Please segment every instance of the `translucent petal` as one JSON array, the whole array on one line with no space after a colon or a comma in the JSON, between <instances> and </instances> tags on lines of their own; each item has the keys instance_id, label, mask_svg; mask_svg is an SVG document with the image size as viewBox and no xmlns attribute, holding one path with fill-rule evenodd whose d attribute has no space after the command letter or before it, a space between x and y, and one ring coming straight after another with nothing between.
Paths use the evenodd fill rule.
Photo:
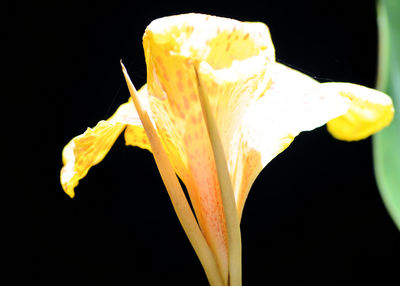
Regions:
<instances>
[{"instance_id":1,"label":"translucent petal","mask_svg":"<svg viewBox=\"0 0 400 286\"><path fill-rule=\"evenodd\" d=\"M353 131L361 125L360 131L350 138L361 139L366 135L377 131L390 121L390 100L386 95L373 90L351 84L335 83L320 84L308 76L280 64L275 64L271 87L248 111L241 126L235 135L233 143L240 152L230 152L230 162L233 166L234 189L239 213L241 213L251 185L261 170L276 156L288 147L295 137L302 131L311 130L329 122L331 131L334 127L335 134L347 135L341 139L349 139ZM344 131L345 124L334 118L344 118L348 121L352 118L351 125L353 129ZM364 130L369 130L365 134Z\"/></svg>"}]
</instances>

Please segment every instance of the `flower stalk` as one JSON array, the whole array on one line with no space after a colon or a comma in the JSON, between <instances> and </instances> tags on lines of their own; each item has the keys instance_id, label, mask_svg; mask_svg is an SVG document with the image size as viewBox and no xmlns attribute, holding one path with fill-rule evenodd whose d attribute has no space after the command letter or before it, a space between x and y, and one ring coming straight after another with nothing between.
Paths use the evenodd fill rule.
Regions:
<instances>
[{"instance_id":1,"label":"flower stalk","mask_svg":"<svg viewBox=\"0 0 400 286\"><path fill-rule=\"evenodd\" d=\"M121 60L121 67L131 95L132 99L150 143L157 166L176 213L179 220L200 261L208 278L210 285L220 286L224 285L213 255L199 227L188 203L182 188L171 164L155 129L136 89L130 79L130 78Z\"/></svg>"},{"instance_id":2,"label":"flower stalk","mask_svg":"<svg viewBox=\"0 0 400 286\"><path fill-rule=\"evenodd\" d=\"M195 66L194 69L196 75L198 92L204 118L206 124L212 147L217 171L219 185L220 187L228 236L228 261L229 267L228 272L229 282L229 286L240 286L242 281L241 252L241 243L240 224L235 201L233 188L228 169L225 153L220 137L218 128L216 125L216 121L212 114L212 109L207 96L203 90L200 77Z\"/></svg>"}]
</instances>

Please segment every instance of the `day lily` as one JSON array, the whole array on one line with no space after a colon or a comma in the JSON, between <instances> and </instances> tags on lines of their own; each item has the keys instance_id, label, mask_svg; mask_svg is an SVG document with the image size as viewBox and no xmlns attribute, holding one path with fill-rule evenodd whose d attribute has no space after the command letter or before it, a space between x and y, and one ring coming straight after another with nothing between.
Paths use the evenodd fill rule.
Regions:
<instances>
[{"instance_id":1,"label":"day lily","mask_svg":"<svg viewBox=\"0 0 400 286\"><path fill-rule=\"evenodd\" d=\"M275 61L275 52L267 26L262 23L241 22L231 19L198 14L185 14L157 19L148 26L143 37L143 43L147 68L147 83L137 92L122 64L122 68L132 98L121 105L111 118L99 122L95 127L72 139L63 150L64 166L61 171L61 183L64 190L69 196L74 197L74 189L92 166L100 162L124 129L126 144L143 148L152 152L160 173L178 217L203 266L208 279L211 285L241 285L241 242L239 225L245 202L252 184L263 168L290 144L300 132L312 130L327 123L327 129L335 138L348 141L364 139L388 125L393 118L394 110L390 97L378 91L350 83L320 83L301 73ZM190 203L186 198L177 176L182 180L188 192Z\"/></svg>"}]
</instances>

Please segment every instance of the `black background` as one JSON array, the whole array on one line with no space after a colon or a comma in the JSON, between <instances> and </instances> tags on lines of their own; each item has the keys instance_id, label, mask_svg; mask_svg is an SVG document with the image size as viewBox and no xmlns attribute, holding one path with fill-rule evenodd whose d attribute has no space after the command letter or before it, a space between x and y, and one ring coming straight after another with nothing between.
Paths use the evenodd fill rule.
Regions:
<instances>
[{"instance_id":1,"label":"black background","mask_svg":"<svg viewBox=\"0 0 400 286\"><path fill-rule=\"evenodd\" d=\"M376 77L377 33L374 1L338 1L254 1L159 3L150 1L62 2L48 4L12 2L7 7L10 18L7 24L12 50L4 54L17 63L9 74L19 81L12 86L18 103L16 110L28 118L15 127L23 139L15 143L22 150L16 164L11 167L20 176L13 180L12 189L17 196L17 204L7 216L18 219L12 225L13 243L4 247L12 251L12 258L8 263L15 272L14 279L58 285L63 282L118 285L208 285L204 273L175 215L151 154L138 148L126 147L121 137L101 164L92 168L76 189L76 197L71 199L63 193L59 180L62 148L69 140L112 114L129 96L118 62L123 59L135 85L139 87L146 82L145 64L141 43L143 31L150 21L162 16L190 12L200 12L249 21L260 21L269 25L276 50L277 60L294 67L322 81L346 81L374 87ZM353 143L346 143L334 140L323 127L311 132L302 133L289 148L266 167L255 182L246 205L241 225L243 248L243 285L342 285L348 283L355 285L373 281L386 285L399 274L400 235L384 207L374 180L371 139Z\"/></svg>"}]
</instances>

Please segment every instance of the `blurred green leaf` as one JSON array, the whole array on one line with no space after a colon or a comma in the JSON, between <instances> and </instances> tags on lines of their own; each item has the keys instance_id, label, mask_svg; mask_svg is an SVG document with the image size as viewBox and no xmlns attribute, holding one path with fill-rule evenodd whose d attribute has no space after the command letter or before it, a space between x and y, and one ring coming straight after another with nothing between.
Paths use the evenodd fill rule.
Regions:
<instances>
[{"instance_id":1,"label":"blurred green leaf","mask_svg":"<svg viewBox=\"0 0 400 286\"><path fill-rule=\"evenodd\" d=\"M394 103L395 111L395 116L391 125L375 135L373 139L374 155L375 173L382 198L387 209L400 231L400 0L378 0L379 54L378 79L377 88L385 92L390 95Z\"/></svg>"}]
</instances>

